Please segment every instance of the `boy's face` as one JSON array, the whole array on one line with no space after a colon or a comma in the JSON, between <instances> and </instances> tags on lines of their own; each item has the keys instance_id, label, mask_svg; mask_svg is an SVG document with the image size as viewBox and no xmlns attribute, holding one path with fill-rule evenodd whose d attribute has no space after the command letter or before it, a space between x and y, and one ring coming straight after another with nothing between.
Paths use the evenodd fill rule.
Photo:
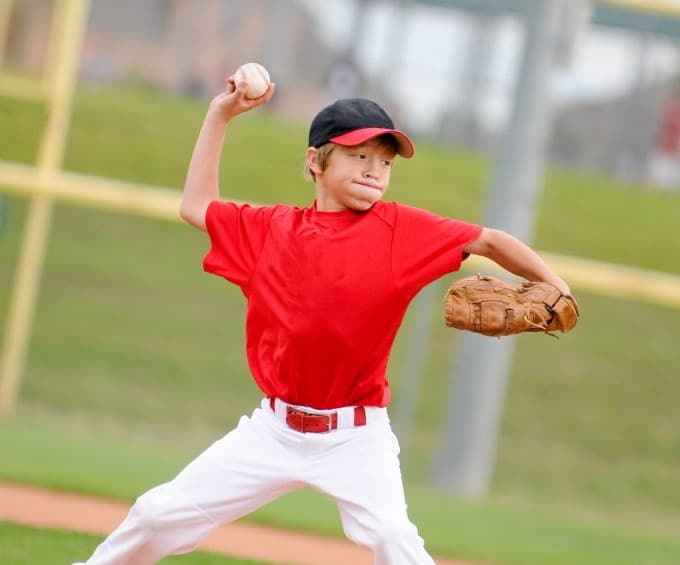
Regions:
<instances>
[{"instance_id":1,"label":"boy's face","mask_svg":"<svg viewBox=\"0 0 680 565\"><path fill-rule=\"evenodd\" d=\"M367 210L381 198L388 188L391 170L396 155L377 139L372 139L360 145L348 147L336 146L329 156L325 171L316 172L317 209L321 211L337 211L347 209L359 211Z\"/></svg>"}]
</instances>

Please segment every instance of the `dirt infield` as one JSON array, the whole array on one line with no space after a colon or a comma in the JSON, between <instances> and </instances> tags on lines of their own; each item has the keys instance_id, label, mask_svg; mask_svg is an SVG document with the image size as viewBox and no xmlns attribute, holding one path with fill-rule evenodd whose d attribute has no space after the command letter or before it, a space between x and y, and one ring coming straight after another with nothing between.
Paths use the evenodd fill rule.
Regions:
<instances>
[{"instance_id":1,"label":"dirt infield","mask_svg":"<svg viewBox=\"0 0 680 565\"><path fill-rule=\"evenodd\" d=\"M369 565L373 563L370 552L349 542L242 523L234 523L222 527L200 546L204 550L236 557L266 561L275 564L302 565ZM128 511L129 505L120 503L88 498L83 496L50 491L29 487L0 483L0 520L26 525L84 532L106 536L121 521ZM437 558L438 565L465 565L461 562Z\"/></svg>"}]
</instances>

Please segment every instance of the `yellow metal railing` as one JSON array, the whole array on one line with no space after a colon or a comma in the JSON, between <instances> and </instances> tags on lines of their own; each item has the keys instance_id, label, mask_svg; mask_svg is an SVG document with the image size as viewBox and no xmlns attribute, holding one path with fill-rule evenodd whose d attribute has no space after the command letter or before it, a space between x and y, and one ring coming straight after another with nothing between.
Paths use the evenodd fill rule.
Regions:
<instances>
[{"instance_id":1,"label":"yellow metal railing","mask_svg":"<svg viewBox=\"0 0 680 565\"><path fill-rule=\"evenodd\" d=\"M181 194L179 190L107 179L75 173L59 172L47 180L39 178L36 169L30 166L0 161L0 191L30 197L41 195L75 205L112 212L141 216L163 220L179 220L179 210Z\"/></svg>"},{"instance_id":2,"label":"yellow metal railing","mask_svg":"<svg viewBox=\"0 0 680 565\"><path fill-rule=\"evenodd\" d=\"M42 186L52 182L61 168L70 122L72 98L76 80L81 44L84 33L89 0L55 0L44 79L37 79L34 85L37 91L45 96L47 107L47 121L44 129L34 174L36 185ZM32 194L9 307L4 341L0 356L0 420L7 417L12 410L15 403L24 366L38 292L51 220L53 204L53 198L43 191ZM24 85L26 91L31 92L31 82ZM41 91L41 81L44 80L45 89ZM8 84L5 79L2 84Z\"/></svg>"},{"instance_id":3,"label":"yellow metal railing","mask_svg":"<svg viewBox=\"0 0 680 565\"><path fill-rule=\"evenodd\" d=\"M660 15L666 15L680 17L680 3L674 0L597 0L595 3L610 5L623 8L627 8L643 12L647 12L656 13Z\"/></svg>"}]
</instances>

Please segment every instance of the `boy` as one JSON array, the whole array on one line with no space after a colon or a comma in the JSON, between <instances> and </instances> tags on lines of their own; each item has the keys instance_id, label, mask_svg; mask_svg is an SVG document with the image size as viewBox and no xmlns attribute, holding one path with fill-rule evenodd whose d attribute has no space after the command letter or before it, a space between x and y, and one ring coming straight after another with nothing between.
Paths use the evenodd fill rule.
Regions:
<instances>
[{"instance_id":1,"label":"boy","mask_svg":"<svg viewBox=\"0 0 680 565\"><path fill-rule=\"evenodd\" d=\"M274 85L258 100L245 99L246 83L235 84L231 76L224 92L213 98L198 138L186 178L181 215L188 223L208 233L212 245L203 262L204 269L240 286L247 299L246 345L249 368L264 397L260 408L188 465L174 480L152 489L137 500L124 522L98 547L88 564L153 564L168 554L188 552L221 524L235 520L293 489L309 485L336 500L346 537L373 550L376 565L430 565L434 563L407 514L398 459L399 445L391 430L386 408L391 398L386 373L389 352L410 300L428 283L457 269L468 253L484 255L520 277L551 282L568 294L568 286L527 246L503 232L445 218L411 207L383 201L395 155L411 158L414 144L376 103L363 99L340 100L320 111L310 126L305 172L314 180L316 197L310 207L279 206L253 207L218 200L218 169L227 123L235 116L267 102L274 95Z\"/></svg>"}]
</instances>

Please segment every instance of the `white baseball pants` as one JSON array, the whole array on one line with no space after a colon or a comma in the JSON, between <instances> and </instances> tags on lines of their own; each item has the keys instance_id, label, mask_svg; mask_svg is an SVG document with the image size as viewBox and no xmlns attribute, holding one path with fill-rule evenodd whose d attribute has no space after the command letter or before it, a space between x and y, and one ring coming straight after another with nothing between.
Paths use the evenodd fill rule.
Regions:
<instances>
[{"instance_id":1,"label":"white baseball pants","mask_svg":"<svg viewBox=\"0 0 680 565\"><path fill-rule=\"evenodd\" d=\"M155 563L167 555L190 552L220 525L236 520L290 491L308 485L330 496L337 502L344 531L348 539L373 550L376 565L435 565L415 527L408 518L398 457L399 443L391 430L386 409L366 407L366 425L323 433L302 433L292 430L273 413L265 398L261 407L255 410L251 417L243 416L236 428L211 446L187 466L174 480L156 487L139 497L120 526L98 546L87 565L145 565Z\"/></svg>"}]
</instances>

